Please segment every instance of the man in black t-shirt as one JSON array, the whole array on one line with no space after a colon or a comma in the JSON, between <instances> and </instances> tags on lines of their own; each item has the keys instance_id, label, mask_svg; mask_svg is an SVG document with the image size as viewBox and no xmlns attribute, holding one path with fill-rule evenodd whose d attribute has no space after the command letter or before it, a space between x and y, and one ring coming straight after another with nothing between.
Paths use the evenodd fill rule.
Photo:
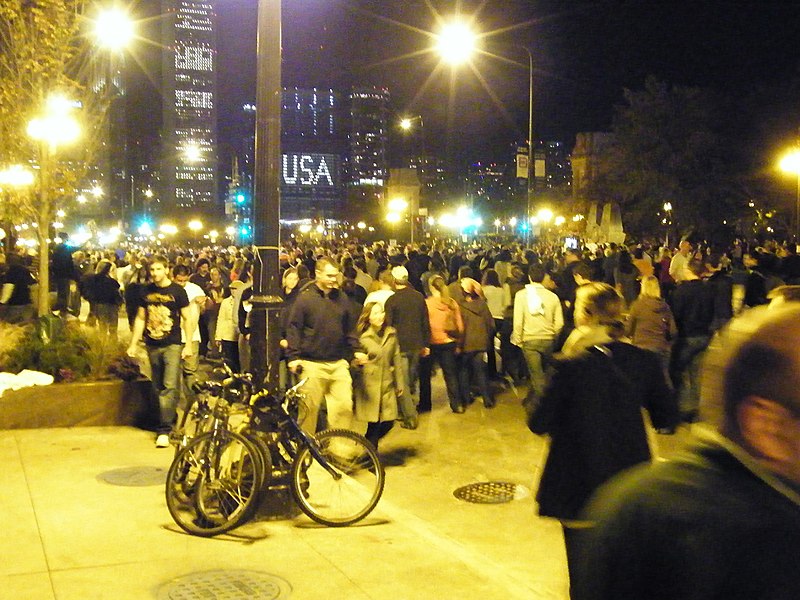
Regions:
<instances>
[{"instance_id":1,"label":"man in black t-shirt","mask_svg":"<svg viewBox=\"0 0 800 600\"><path fill-rule=\"evenodd\" d=\"M181 358L189 357L193 351L191 344L183 345L181 341L181 326L184 330L186 340L191 340L195 323L191 316L188 296L183 288L169 279L168 260L163 257L154 257L149 268L152 281L142 294L127 355L135 357L139 340L144 340L152 373L151 379L159 398L160 418L156 442L157 447L169 447L169 433L175 419L180 387Z\"/></svg>"}]
</instances>

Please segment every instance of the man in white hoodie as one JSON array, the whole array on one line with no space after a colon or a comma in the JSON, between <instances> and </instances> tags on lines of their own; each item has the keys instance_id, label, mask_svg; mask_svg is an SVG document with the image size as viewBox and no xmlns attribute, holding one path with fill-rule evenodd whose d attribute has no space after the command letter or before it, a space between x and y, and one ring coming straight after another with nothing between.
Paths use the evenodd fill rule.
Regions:
<instances>
[{"instance_id":1,"label":"man in white hoodie","mask_svg":"<svg viewBox=\"0 0 800 600\"><path fill-rule=\"evenodd\" d=\"M532 264L529 268L528 274L531 283L527 285L515 295L514 305L513 329L510 342L521 348L527 364L530 376L530 385L529 398L540 398L546 382L544 367L553 351L554 342L564 324L562 307L558 296L546 288L543 283L548 276L542 264Z\"/></svg>"}]
</instances>

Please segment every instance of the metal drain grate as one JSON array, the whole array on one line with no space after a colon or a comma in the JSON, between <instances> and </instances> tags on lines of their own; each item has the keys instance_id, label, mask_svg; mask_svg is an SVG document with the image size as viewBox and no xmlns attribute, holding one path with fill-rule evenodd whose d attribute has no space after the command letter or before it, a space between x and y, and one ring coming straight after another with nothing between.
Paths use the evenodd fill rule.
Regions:
<instances>
[{"instance_id":1,"label":"metal drain grate","mask_svg":"<svg viewBox=\"0 0 800 600\"><path fill-rule=\"evenodd\" d=\"M157 596L158 600L196 600L203 599L226 600L250 599L267 600L279 600L288 598L291 591L291 587L288 582L278 577L262 572L242 570L218 570L194 573L174 579L160 588Z\"/></svg>"},{"instance_id":2,"label":"metal drain grate","mask_svg":"<svg viewBox=\"0 0 800 600\"><path fill-rule=\"evenodd\" d=\"M458 499L472 503L483 504L487 504L506 503L525 496L523 486L508 482L479 482L460 487L453 492L454 496Z\"/></svg>"},{"instance_id":3,"label":"metal drain grate","mask_svg":"<svg viewBox=\"0 0 800 600\"><path fill-rule=\"evenodd\" d=\"M140 466L136 467L128 467L120 468L104 472L96 476L98 480L112 485L132 487L143 487L148 486L163 485L166 480L166 469L159 467Z\"/></svg>"}]
</instances>

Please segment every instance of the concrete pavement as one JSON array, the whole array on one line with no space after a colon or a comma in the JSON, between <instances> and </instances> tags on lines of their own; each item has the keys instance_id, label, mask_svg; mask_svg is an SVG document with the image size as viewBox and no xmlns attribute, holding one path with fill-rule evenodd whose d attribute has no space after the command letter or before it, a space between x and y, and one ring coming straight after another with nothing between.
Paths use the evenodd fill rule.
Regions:
<instances>
[{"instance_id":1,"label":"concrete pavement","mask_svg":"<svg viewBox=\"0 0 800 600\"><path fill-rule=\"evenodd\" d=\"M497 408L488 411L477 403L460 416L449 411L443 391L434 389L434 412L422 416L418 431L394 428L381 444L387 475L385 494L375 511L362 523L341 529L321 527L303 515L284 521L257 520L218 538L206 539L188 536L173 523L165 506L163 482L173 451L155 449L151 432L124 427L0 431L0 459L3 465L0 505L4 530L0 542L0 597L19 599L278 598L313 599L488 599L567 600L568 580L560 524L537 516L533 494L546 450L545 441L526 430L522 405L510 392L502 393ZM472 504L454 498L455 488L479 481L510 481L530 491L505 504ZM686 433L665 439L668 454Z\"/></svg>"}]
</instances>

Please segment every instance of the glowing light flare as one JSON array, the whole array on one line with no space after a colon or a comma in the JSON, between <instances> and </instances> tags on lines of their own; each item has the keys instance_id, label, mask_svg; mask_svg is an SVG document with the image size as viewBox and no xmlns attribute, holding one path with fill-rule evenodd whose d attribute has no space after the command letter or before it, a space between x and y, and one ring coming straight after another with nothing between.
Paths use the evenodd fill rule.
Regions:
<instances>
[{"instance_id":1,"label":"glowing light flare","mask_svg":"<svg viewBox=\"0 0 800 600\"><path fill-rule=\"evenodd\" d=\"M198 232L203 229L203 222L197 219L194 219L189 221L187 225L190 230L194 232Z\"/></svg>"},{"instance_id":2,"label":"glowing light flare","mask_svg":"<svg viewBox=\"0 0 800 600\"><path fill-rule=\"evenodd\" d=\"M443 26L438 36L436 48L443 60L449 64L456 66L464 63L468 61L474 53L477 41L477 36L466 23L454 21Z\"/></svg>"},{"instance_id":3,"label":"glowing light flare","mask_svg":"<svg viewBox=\"0 0 800 600\"><path fill-rule=\"evenodd\" d=\"M178 231L178 227L173 224L164 223L159 228L160 232L167 235L175 235Z\"/></svg>"},{"instance_id":4,"label":"glowing light flare","mask_svg":"<svg viewBox=\"0 0 800 600\"><path fill-rule=\"evenodd\" d=\"M786 154L780 161L779 166L782 171L800 176L800 149L794 150Z\"/></svg>"},{"instance_id":5,"label":"glowing light flare","mask_svg":"<svg viewBox=\"0 0 800 600\"><path fill-rule=\"evenodd\" d=\"M400 128L406 131L410 130L412 125L412 120L409 118L404 118L402 119L401 119L399 124Z\"/></svg>"},{"instance_id":6,"label":"glowing light flare","mask_svg":"<svg viewBox=\"0 0 800 600\"><path fill-rule=\"evenodd\" d=\"M24 187L32 185L34 182L34 176L33 172L21 165L11 165L0 172L0 185L6 185L12 187Z\"/></svg>"},{"instance_id":7,"label":"glowing light flare","mask_svg":"<svg viewBox=\"0 0 800 600\"><path fill-rule=\"evenodd\" d=\"M386 221L393 224L398 223L401 219L401 217L400 213L396 212L389 212L386 216Z\"/></svg>"},{"instance_id":8,"label":"glowing light flare","mask_svg":"<svg viewBox=\"0 0 800 600\"><path fill-rule=\"evenodd\" d=\"M672 202L665 202L663 206L664 211L668 212L672 211L673 207L671 203Z\"/></svg>"},{"instance_id":9,"label":"glowing light flare","mask_svg":"<svg viewBox=\"0 0 800 600\"><path fill-rule=\"evenodd\" d=\"M91 190L91 194L97 199L98 199L103 196L104 192L101 186L97 185L95 185Z\"/></svg>"},{"instance_id":10,"label":"glowing light flare","mask_svg":"<svg viewBox=\"0 0 800 600\"><path fill-rule=\"evenodd\" d=\"M152 191L153 190L149 188L145 190L144 194L146 197L150 199L151 198L154 196L154 192Z\"/></svg>"},{"instance_id":11,"label":"glowing light flare","mask_svg":"<svg viewBox=\"0 0 800 600\"><path fill-rule=\"evenodd\" d=\"M512 217L509 221L509 226L513 227L512 228L517 226L518 222L518 220L516 217Z\"/></svg>"},{"instance_id":12,"label":"glowing light flare","mask_svg":"<svg viewBox=\"0 0 800 600\"><path fill-rule=\"evenodd\" d=\"M199 162L202 158L202 150L197 143L192 142L183 147L183 154L186 161L191 162Z\"/></svg>"},{"instance_id":13,"label":"glowing light flare","mask_svg":"<svg viewBox=\"0 0 800 600\"><path fill-rule=\"evenodd\" d=\"M358 229L363 230L367 227L366 223L362 221L361 221L357 223L357 227Z\"/></svg>"},{"instance_id":14,"label":"glowing light flare","mask_svg":"<svg viewBox=\"0 0 800 600\"><path fill-rule=\"evenodd\" d=\"M408 202L402 198L394 198L387 203L387 208L392 212L397 213L401 213L407 210L408 206Z\"/></svg>"},{"instance_id":15,"label":"glowing light flare","mask_svg":"<svg viewBox=\"0 0 800 600\"><path fill-rule=\"evenodd\" d=\"M311 230L312 228L310 224L302 224L304 225L300 225L298 229L300 233L304 234L308 234Z\"/></svg>"},{"instance_id":16,"label":"glowing light flare","mask_svg":"<svg viewBox=\"0 0 800 600\"><path fill-rule=\"evenodd\" d=\"M88 201L87 197L83 194L79 194L76 199L76 201L80 204L84 204L88 202Z\"/></svg>"},{"instance_id":17,"label":"glowing light flare","mask_svg":"<svg viewBox=\"0 0 800 600\"><path fill-rule=\"evenodd\" d=\"M135 33L133 21L125 11L117 8L111 8L103 11L99 13L95 21L94 35L99 45L110 50L118 51L126 47L133 38Z\"/></svg>"},{"instance_id":18,"label":"glowing light flare","mask_svg":"<svg viewBox=\"0 0 800 600\"><path fill-rule=\"evenodd\" d=\"M225 228L225 232L227 236L231 236L235 235L237 229L233 226L229 226Z\"/></svg>"},{"instance_id":19,"label":"glowing light flare","mask_svg":"<svg viewBox=\"0 0 800 600\"><path fill-rule=\"evenodd\" d=\"M140 235L147 236L151 236L153 232L152 231L152 227L149 223L145 222L138 227L137 231Z\"/></svg>"},{"instance_id":20,"label":"glowing light flare","mask_svg":"<svg viewBox=\"0 0 800 600\"><path fill-rule=\"evenodd\" d=\"M561 216L557 216L554 221L555 226L562 226L566 221L565 217Z\"/></svg>"},{"instance_id":21,"label":"glowing light flare","mask_svg":"<svg viewBox=\"0 0 800 600\"><path fill-rule=\"evenodd\" d=\"M536 216L540 222L548 223L552 220L554 216L553 212L550 209L544 208L539 210Z\"/></svg>"}]
</instances>

